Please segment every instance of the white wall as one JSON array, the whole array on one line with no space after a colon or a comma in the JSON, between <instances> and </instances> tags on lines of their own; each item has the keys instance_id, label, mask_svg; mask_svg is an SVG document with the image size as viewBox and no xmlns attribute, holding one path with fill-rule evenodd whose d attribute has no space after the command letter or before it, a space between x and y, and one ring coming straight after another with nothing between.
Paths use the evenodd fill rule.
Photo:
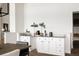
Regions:
<instances>
[{"instance_id":1,"label":"white wall","mask_svg":"<svg viewBox=\"0 0 79 59\"><path fill-rule=\"evenodd\" d=\"M16 25L16 32L24 32L24 4L22 3L16 3L15 6L15 13Z\"/></svg>"},{"instance_id":2,"label":"white wall","mask_svg":"<svg viewBox=\"0 0 79 59\"><path fill-rule=\"evenodd\" d=\"M27 28L28 29L33 33L33 28L30 27L30 25L34 22L38 23L43 22L45 23L47 28L46 28L48 33L49 32L51 31L55 34L64 34L68 37L67 38L65 41L66 45L65 44L66 48L66 52L70 53L71 49L70 51L71 47L70 44L70 40L71 42L70 37L72 33L72 26L73 28L72 24L73 26L72 21L72 12L75 11L79 11L79 4L68 4L64 3L66 4L62 3L64 4L56 3L58 4L54 3L47 3L49 4L45 3L41 4L43 3L39 4L41 3L31 3L29 4L30 3L24 5L24 12L25 14L24 15L25 19L24 17L25 26L24 24L25 28L24 26L24 32Z\"/></svg>"},{"instance_id":3,"label":"white wall","mask_svg":"<svg viewBox=\"0 0 79 59\"><path fill-rule=\"evenodd\" d=\"M47 26L47 30L48 32L51 31L58 34L59 33L60 34L61 33L70 32L72 30L71 27L71 22L72 24L71 20L67 20L69 17L70 19L72 15L72 11L67 10L67 8L71 9L71 7L70 7L65 4L25 4L25 29L29 27L33 22L40 23L41 22L45 22L46 26ZM63 31L61 31L62 29L63 28ZM32 30L31 27L30 30ZM61 27L62 27L62 28L58 28ZM62 25L63 24L65 25Z\"/></svg>"},{"instance_id":4,"label":"white wall","mask_svg":"<svg viewBox=\"0 0 79 59\"><path fill-rule=\"evenodd\" d=\"M16 26L15 21L15 4L14 3L10 3L10 10L9 8L10 12L10 15L9 13L10 17L10 21L9 19L10 23L10 32L15 32L15 24Z\"/></svg>"},{"instance_id":5,"label":"white wall","mask_svg":"<svg viewBox=\"0 0 79 59\"><path fill-rule=\"evenodd\" d=\"M10 32L24 32L24 4L22 3L10 3Z\"/></svg>"}]
</instances>

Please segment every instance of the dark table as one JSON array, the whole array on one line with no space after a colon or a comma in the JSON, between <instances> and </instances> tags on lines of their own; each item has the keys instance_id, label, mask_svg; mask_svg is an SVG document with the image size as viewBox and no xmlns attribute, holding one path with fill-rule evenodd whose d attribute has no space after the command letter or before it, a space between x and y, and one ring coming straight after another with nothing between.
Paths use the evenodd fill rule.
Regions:
<instances>
[{"instance_id":1,"label":"dark table","mask_svg":"<svg viewBox=\"0 0 79 59\"><path fill-rule=\"evenodd\" d=\"M19 57L20 56L24 56L26 52L27 53L28 53L29 56L29 47L32 47L30 45L22 44L16 44L6 43L8 44L4 44L2 48L0 48L0 55L10 52L16 49L20 49Z\"/></svg>"}]
</instances>

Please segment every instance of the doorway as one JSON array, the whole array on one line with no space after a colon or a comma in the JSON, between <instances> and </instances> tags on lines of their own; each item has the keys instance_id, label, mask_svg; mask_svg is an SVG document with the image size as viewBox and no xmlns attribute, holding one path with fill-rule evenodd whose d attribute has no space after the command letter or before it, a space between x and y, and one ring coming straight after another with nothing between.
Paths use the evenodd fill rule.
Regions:
<instances>
[{"instance_id":1,"label":"doorway","mask_svg":"<svg viewBox=\"0 0 79 59\"><path fill-rule=\"evenodd\" d=\"M73 47L74 49L79 48L79 11L75 11L77 12L73 12Z\"/></svg>"}]
</instances>

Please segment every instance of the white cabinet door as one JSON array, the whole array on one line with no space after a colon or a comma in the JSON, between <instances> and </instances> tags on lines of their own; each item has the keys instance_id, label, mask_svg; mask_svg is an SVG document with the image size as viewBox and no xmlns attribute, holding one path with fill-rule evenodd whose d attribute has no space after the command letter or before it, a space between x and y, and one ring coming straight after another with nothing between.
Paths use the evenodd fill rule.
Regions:
<instances>
[{"instance_id":1,"label":"white cabinet door","mask_svg":"<svg viewBox=\"0 0 79 59\"><path fill-rule=\"evenodd\" d=\"M49 54L58 55L64 55L64 38L51 38L50 41Z\"/></svg>"},{"instance_id":2,"label":"white cabinet door","mask_svg":"<svg viewBox=\"0 0 79 59\"><path fill-rule=\"evenodd\" d=\"M26 42L28 42L30 46L30 36L20 36L20 37L19 41Z\"/></svg>"},{"instance_id":3,"label":"white cabinet door","mask_svg":"<svg viewBox=\"0 0 79 59\"><path fill-rule=\"evenodd\" d=\"M56 48L55 44L55 40L52 38L50 38L49 49L49 54L51 54L55 55L56 50L55 46Z\"/></svg>"},{"instance_id":4,"label":"white cabinet door","mask_svg":"<svg viewBox=\"0 0 79 59\"><path fill-rule=\"evenodd\" d=\"M64 38L54 38L55 42L55 52L56 50L55 54L58 55L64 55L65 54L64 51Z\"/></svg>"},{"instance_id":5,"label":"white cabinet door","mask_svg":"<svg viewBox=\"0 0 79 59\"><path fill-rule=\"evenodd\" d=\"M42 46L43 53L48 53L49 49L49 45L50 41L49 43L49 38L45 37L43 42L41 43L43 43Z\"/></svg>"},{"instance_id":6,"label":"white cabinet door","mask_svg":"<svg viewBox=\"0 0 79 59\"><path fill-rule=\"evenodd\" d=\"M19 40L20 39L19 41L25 42L25 37L24 36L20 36Z\"/></svg>"},{"instance_id":7,"label":"white cabinet door","mask_svg":"<svg viewBox=\"0 0 79 59\"><path fill-rule=\"evenodd\" d=\"M47 37L38 37L36 40L36 45L37 51L41 53L45 53L55 55L64 55L65 54L64 51L64 38L59 38Z\"/></svg>"},{"instance_id":8,"label":"white cabinet door","mask_svg":"<svg viewBox=\"0 0 79 59\"><path fill-rule=\"evenodd\" d=\"M42 46L41 46L43 42L41 39L42 38L37 37L36 42L36 47L38 52L42 52Z\"/></svg>"},{"instance_id":9,"label":"white cabinet door","mask_svg":"<svg viewBox=\"0 0 79 59\"><path fill-rule=\"evenodd\" d=\"M36 37L31 37L31 42L30 40L31 44L30 42L31 46L31 48L30 46L31 50L37 49L36 48Z\"/></svg>"},{"instance_id":10,"label":"white cabinet door","mask_svg":"<svg viewBox=\"0 0 79 59\"><path fill-rule=\"evenodd\" d=\"M48 48L49 50L48 46L48 42L49 43L47 38L43 37L39 37L38 39L37 37L37 51L41 53L48 53Z\"/></svg>"}]
</instances>

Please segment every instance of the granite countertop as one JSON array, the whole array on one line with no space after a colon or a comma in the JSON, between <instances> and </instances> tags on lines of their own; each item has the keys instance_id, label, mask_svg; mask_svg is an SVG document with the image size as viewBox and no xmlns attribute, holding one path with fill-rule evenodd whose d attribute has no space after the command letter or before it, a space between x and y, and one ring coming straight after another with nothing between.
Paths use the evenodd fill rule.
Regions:
<instances>
[{"instance_id":1,"label":"granite countertop","mask_svg":"<svg viewBox=\"0 0 79 59\"><path fill-rule=\"evenodd\" d=\"M29 45L29 46L25 44L14 44L6 43L8 44L4 44L2 48L0 48L0 55L10 52L16 49L20 49L32 47Z\"/></svg>"}]
</instances>

